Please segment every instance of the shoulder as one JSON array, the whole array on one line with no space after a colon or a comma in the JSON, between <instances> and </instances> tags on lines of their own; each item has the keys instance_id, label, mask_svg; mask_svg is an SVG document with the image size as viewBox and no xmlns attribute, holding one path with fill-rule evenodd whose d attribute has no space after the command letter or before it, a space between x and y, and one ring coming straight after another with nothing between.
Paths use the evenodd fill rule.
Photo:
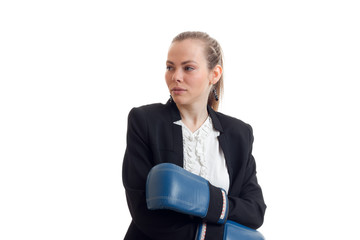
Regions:
<instances>
[{"instance_id":1,"label":"shoulder","mask_svg":"<svg viewBox=\"0 0 360 240\"><path fill-rule=\"evenodd\" d=\"M251 125L237 118L224 114L220 112L215 112L215 113L222 125L223 129L230 128L234 129L233 128L246 131L252 131Z\"/></svg>"},{"instance_id":2,"label":"shoulder","mask_svg":"<svg viewBox=\"0 0 360 240\"><path fill-rule=\"evenodd\" d=\"M137 107L132 108L129 113L129 121L139 121L146 122L149 124L157 124L161 122L169 122L171 119L171 111L169 108L168 104L157 103L153 103L153 104L144 105Z\"/></svg>"},{"instance_id":3,"label":"shoulder","mask_svg":"<svg viewBox=\"0 0 360 240\"><path fill-rule=\"evenodd\" d=\"M132 108L130 111L129 115L139 116L152 115L156 114L160 114L165 111L166 111L165 108L167 106L161 103L154 103L152 104L143 105L141 106Z\"/></svg>"},{"instance_id":4,"label":"shoulder","mask_svg":"<svg viewBox=\"0 0 360 240\"><path fill-rule=\"evenodd\" d=\"M219 121L224 132L233 135L237 135L239 138L239 136L244 139L248 139L252 140L253 136L253 131L251 125L237 118L224 114L220 112L215 112L215 114Z\"/></svg>"}]
</instances>

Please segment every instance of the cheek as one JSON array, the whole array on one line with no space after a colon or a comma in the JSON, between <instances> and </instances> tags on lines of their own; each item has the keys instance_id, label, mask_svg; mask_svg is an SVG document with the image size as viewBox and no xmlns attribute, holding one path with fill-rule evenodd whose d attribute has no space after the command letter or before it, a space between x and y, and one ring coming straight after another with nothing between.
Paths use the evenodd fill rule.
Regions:
<instances>
[{"instance_id":1,"label":"cheek","mask_svg":"<svg viewBox=\"0 0 360 240\"><path fill-rule=\"evenodd\" d=\"M171 81L171 76L169 72L166 72L165 75L165 80L167 85L169 86L169 85Z\"/></svg>"},{"instance_id":2,"label":"cheek","mask_svg":"<svg viewBox=\"0 0 360 240\"><path fill-rule=\"evenodd\" d=\"M196 85L197 86L202 89L202 88L206 88L207 85L208 87L209 81L208 76L206 74L202 73L203 74L199 74L196 79L196 81L194 81L194 85L195 83Z\"/></svg>"}]
</instances>

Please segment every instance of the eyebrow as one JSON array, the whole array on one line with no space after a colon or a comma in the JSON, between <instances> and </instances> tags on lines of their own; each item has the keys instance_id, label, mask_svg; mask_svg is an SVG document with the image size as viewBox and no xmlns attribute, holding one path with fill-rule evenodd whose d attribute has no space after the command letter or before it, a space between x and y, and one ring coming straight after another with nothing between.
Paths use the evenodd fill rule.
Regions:
<instances>
[{"instance_id":1,"label":"eyebrow","mask_svg":"<svg viewBox=\"0 0 360 240\"><path fill-rule=\"evenodd\" d=\"M189 63L193 63L197 64L197 62L192 60L188 60L183 62L182 61L181 65L185 65ZM167 60L166 63L170 64L175 65L172 61Z\"/></svg>"}]
</instances>

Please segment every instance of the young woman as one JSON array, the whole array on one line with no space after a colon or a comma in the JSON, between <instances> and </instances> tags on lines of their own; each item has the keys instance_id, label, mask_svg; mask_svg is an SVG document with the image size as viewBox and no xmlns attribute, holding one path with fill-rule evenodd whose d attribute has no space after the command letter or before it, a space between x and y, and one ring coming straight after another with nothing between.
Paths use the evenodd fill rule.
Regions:
<instances>
[{"instance_id":1,"label":"young woman","mask_svg":"<svg viewBox=\"0 0 360 240\"><path fill-rule=\"evenodd\" d=\"M153 104L131 109L128 119L127 146L123 164L123 182L132 219L125 239L163 240L206 239L225 239L227 228L227 222L234 222L255 229L262 225L266 208L261 189L257 182L255 161L252 155L253 134L251 126L239 120L217 112L220 97L223 85L223 68L222 51L219 43L204 32L184 32L174 38L168 52L165 77L170 94L170 100L165 104ZM168 202L154 202L159 208L153 207L151 200L161 199L156 197L150 200L149 193L163 191L158 183L151 185L149 173L154 167L166 163L171 163L168 173L171 177L174 170L178 174L180 179L160 181L161 184L175 184L169 189L180 188L180 193L175 193L178 202L172 207L167 207ZM204 204L196 198L189 210L187 205L177 205L182 197L195 195L205 196L205 212L198 214L192 207ZM191 179L194 174L201 183L205 182L209 188L203 192L197 188L196 182Z\"/></svg>"}]
</instances>

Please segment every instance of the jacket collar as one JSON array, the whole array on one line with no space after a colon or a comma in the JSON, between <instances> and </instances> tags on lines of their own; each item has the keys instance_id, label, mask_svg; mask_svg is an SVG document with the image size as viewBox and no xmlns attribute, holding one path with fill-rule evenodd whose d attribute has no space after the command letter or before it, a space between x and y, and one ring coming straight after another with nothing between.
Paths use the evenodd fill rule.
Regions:
<instances>
[{"instance_id":1,"label":"jacket collar","mask_svg":"<svg viewBox=\"0 0 360 240\"><path fill-rule=\"evenodd\" d=\"M221 133L223 133L223 129L221 124L216 114L216 111L214 110L208 105L207 108L208 113L211 118L214 128L217 130ZM170 110L171 114L172 122L175 122L181 120L181 116L179 111L174 101L170 100L167 101L166 106L170 107L171 111Z\"/></svg>"}]
</instances>

